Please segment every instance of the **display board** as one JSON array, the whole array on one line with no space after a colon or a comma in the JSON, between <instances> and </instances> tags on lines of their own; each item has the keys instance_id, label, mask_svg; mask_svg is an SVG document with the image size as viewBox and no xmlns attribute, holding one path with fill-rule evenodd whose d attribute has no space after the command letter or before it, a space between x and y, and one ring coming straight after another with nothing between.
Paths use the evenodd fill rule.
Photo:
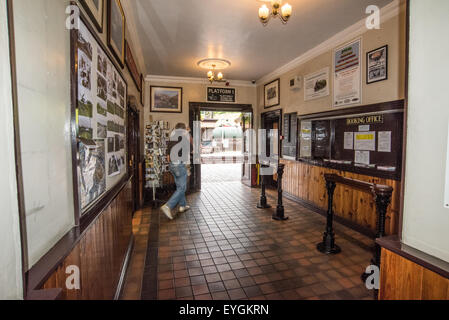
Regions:
<instances>
[{"instance_id":1,"label":"display board","mask_svg":"<svg viewBox=\"0 0 449 320\"><path fill-rule=\"evenodd\" d=\"M296 160L297 150L297 140L298 122L297 113L292 113L288 114L284 114L283 133L284 138L282 142L282 156L283 158Z\"/></svg>"},{"instance_id":2,"label":"display board","mask_svg":"<svg viewBox=\"0 0 449 320\"><path fill-rule=\"evenodd\" d=\"M355 168L370 170L387 173L392 176L398 177L401 172L402 154L403 118L403 104L393 104L394 109L378 110L375 105L370 108L371 112L360 113L363 107L334 116L326 115L313 115L300 118L299 145L299 160L309 160L334 167L342 167L342 169Z\"/></svg>"},{"instance_id":3,"label":"display board","mask_svg":"<svg viewBox=\"0 0 449 320\"><path fill-rule=\"evenodd\" d=\"M127 84L111 57L89 29L84 20L80 18L78 30L72 30L72 47L73 55L72 68L75 80L73 84L76 90L76 126L78 142L78 178L80 209L84 212L89 208L119 182L127 174L126 157L126 132Z\"/></svg>"}]
</instances>

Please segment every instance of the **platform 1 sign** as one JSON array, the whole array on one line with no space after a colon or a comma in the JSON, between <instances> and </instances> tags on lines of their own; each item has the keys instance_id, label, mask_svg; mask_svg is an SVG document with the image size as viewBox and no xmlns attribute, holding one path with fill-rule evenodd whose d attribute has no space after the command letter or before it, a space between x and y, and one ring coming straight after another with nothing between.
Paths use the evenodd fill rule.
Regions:
<instances>
[{"instance_id":1,"label":"platform 1 sign","mask_svg":"<svg viewBox=\"0 0 449 320\"><path fill-rule=\"evenodd\" d=\"M208 87L207 90L207 101L210 102L233 103L237 102L236 101L236 89L232 88L224 88Z\"/></svg>"}]
</instances>

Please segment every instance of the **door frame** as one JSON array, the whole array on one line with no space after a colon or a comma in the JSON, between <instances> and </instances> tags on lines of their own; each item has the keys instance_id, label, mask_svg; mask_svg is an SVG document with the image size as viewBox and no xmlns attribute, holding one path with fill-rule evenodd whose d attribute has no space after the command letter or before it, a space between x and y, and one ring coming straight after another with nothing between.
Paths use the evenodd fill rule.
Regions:
<instances>
[{"instance_id":1,"label":"door frame","mask_svg":"<svg viewBox=\"0 0 449 320\"><path fill-rule=\"evenodd\" d=\"M140 208L140 192L139 177L140 149L140 113L135 102L136 101L134 97L128 97L127 120L127 137L128 155L127 160L128 162L129 174L132 175L132 189L133 213ZM131 123L131 119L130 115L131 113L135 114L133 123ZM133 138L135 146L136 147L132 148ZM131 153L134 149L134 154Z\"/></svg>"},{"instance_id":2,"label":"door frame","mask_svg":"<svg viewBox=\"0 0 449 320\"><path fill-rule=\"evenodd\" d=\"M260 129L267 129L265 125L265 121L268 120L278 118L278 164L279 164L281 158L282 146L282 139L281 139L283 127L283 109L277 109L261 113L261 118ZM275 174L265 177L265 181L268 186L275 188L277 187L277 182L275 179L276 172ZM268 138L267 140L267 148L270 148L270 144L268 144Z\"/></svg>"},{"instance_id":3,"label":"door frame","mask_svg":"<svg viewBox=\"0 0 449 320\"><path fill-rule=\"evenodd\" d=\"M239 104L219 103L197 102L189 102L189 122L190 128L193 128L193 123L195 120L199 120L200 113L203 111L225 111L234 112L251 113L253 119L252 126L254 126L254 112L252 104ZM196 192L201 190L201 164L193 164L192 167L192 174L190 178L189 192ZM193 152L190 159L193 160Z\"/></svg>"}]
</instances>

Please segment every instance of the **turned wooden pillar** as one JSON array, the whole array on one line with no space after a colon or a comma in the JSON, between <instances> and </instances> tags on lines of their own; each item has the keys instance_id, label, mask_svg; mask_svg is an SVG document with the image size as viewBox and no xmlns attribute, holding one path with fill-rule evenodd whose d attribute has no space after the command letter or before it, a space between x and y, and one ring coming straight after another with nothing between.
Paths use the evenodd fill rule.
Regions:
<instances>
[{"instance_id":1,"label":"turned wooden pillar","mask_svg":"<svg viewBox=\"0 0 449 320\"><path fill-rule=\"evenodd\" d=\"M318 251L327 254L337 254L341 252L340 247L335 244L335 236L333 228L333 219L334 215L333 208L333 202L334 194L336 186L336 182L331 180L326 175L326 187L328 195L328 203L327 220L326 229L323 238L323 242L319 243L317 246Z\"/></svg>"},{"instance_id":2,"label":"turned wooden pillar","mask_svg":"<svg viewBox=\"0 0 449 320\"><path fill-rule=\"evenodd\" d=\"M257 208L262 209L266 209L271 208L271 206L267 204L266 191L266 176L261 174L260 173L261 185L261 194L259 202L257 206ZM261 172L263 171L262 168L269 168L269 166L267 165L262 164L261 167Z\"/></svg>"},{"instance_id":3,"label":"turned wooden pillar","mask_svg":"<svg viewBox=\"0 0 449 320\"><path fill-rule=\"evenodd\" d=\"M272 218L275 220L279 221L283 221L288 220L288 217L285 217L284 212L283 199L283 195L282 182L285 166L284 164L280 164L279 163L277 172L278 178L278 203L276 211Z\"/></svg>"}]
</instances>

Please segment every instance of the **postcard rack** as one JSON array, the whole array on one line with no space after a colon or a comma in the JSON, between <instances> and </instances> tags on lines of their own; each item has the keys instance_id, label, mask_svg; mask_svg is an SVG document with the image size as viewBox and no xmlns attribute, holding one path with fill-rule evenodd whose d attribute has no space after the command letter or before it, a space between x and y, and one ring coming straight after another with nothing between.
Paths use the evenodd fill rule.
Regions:
<instances>
[{"instance_id":1,"label":"postcard rack","mask_svg":"<svg viewBox=\"0 0 449 320\"><path fill-rule=\"evenodd\" d=\"M146 126L145 139L145 156L146 164L145 177L146 183L145 188L152 189L152 196L153 204L157 204L156 194L156 190L163 187L163 177L165 172L168 172L169 163L167 153L167 146L169 139L170 131L168 122L160 121L153 121L148 125Z\"/></svg>"}]
</instances>

